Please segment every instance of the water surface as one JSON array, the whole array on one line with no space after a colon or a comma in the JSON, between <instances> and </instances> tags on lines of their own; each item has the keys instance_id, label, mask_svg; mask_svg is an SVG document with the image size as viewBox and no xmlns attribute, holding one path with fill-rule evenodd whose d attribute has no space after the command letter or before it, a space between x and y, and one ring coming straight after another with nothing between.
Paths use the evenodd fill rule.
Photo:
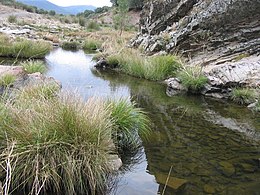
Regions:
<instances>
[{"instance_id":1,"label":"water surface","mask_svg":"<svg viewBox=\"0 0 260 195\"><path fill-rule=\"evenodd\" d=\"M173 97L166 96L167 87L161 84L133 78L125 75L120 75L113 72L106 72L98 71L93 68L92 55L86 55L83 51L73 52L57 49L45 57L49 70L47 74L54 77L62 83L64 89L77 90L85 99L91 96L114 97L124 97L137 102L148 114L152 121L152 133L149 140L143 142L143 146L136 154L132 154L123 159L125 164L120 173L118 184L111 194L122 195L184 194L204 194L208 193L223 194L260 194L260 114L251 112L247 108L224 101L218 101L198 96L181 95Z\"/></svg>"}]
</instances>

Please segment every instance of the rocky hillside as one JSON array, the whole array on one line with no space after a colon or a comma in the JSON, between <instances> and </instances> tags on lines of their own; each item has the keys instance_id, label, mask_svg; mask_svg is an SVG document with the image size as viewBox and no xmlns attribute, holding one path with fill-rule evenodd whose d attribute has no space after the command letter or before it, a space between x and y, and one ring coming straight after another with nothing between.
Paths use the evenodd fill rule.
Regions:
<instances>
[{"instance_id":1,"label":"rocky hillside","mask_svg":"<svg viewBox=\"0 0 260 195\"><path fill-rule=\"evenodd\" d=\"M256 87L260 86L260 25L259 21L260 15L260 0L163 0L159 1L153 0L146 3L141 14L140 27L140 33L132 43L132 46L139 47L146 52L152 54L159 52L176 53L186 58L186 64L191 65L203 65L205 74L209 77L211 86L207 91L213 89L218 92L224 88L226 89L233 86L252 86Z\"/></svg>"}]
</instances>

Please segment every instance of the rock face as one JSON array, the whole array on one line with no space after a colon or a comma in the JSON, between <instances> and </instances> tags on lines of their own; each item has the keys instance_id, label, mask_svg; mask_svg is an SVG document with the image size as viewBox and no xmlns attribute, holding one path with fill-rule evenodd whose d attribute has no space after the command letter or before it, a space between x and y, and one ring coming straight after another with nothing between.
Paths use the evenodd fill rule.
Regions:
<instances>
[{"instance_id":1,"label":"rock face","mask_svg":"<svg viewBox=\"0 0 260 195\"><path fill-rule=\"evenodd\" d=\"M220 93L228 93L230 87L241 86L258 87L260 84L260 25L259 21L260 15L260 0L164 0L158 1L154 0L146 3L141 14L140 25L140 32L136 38L131 43L133 47L139 47L149 54L165 51L168 53L177 53L186 59L186 65L198 65L202 66L206 76L208 77L209 84L203 92L205 94L209 92L215 96ZM170 82L170 87L176 83Z\"/></svg>"},{"instance_id":2,"label":"rock face","mask_svg":"<svg viewBox=\"0 0 260 195\"><path fill-rule=\"evenodd\" d=\"M216 61L222 58L229 60L228 56L233 58L242 53L252 55L260 52L259 44L260 40L259 34L260 32L260 24L258 20L260 17L260 4L259 0L214 0L210 1L206 0L167 0L157 1L153 0L146 4L141 15L140 26L141 33L133 43L134 46L142 45L147 52L158 52L152 48L159 49L155 46L155 42L168 52L178 52L182 55L193 59L193 63L196 60L205 63ZM202 56L203 59L199 60Z\"/></svg>"}]
</instances>

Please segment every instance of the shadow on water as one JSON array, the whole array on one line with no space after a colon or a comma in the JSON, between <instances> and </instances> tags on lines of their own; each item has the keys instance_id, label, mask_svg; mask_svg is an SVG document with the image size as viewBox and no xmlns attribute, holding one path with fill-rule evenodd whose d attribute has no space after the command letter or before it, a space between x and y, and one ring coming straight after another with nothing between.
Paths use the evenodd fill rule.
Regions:
<instances>
[{"instance_id":1,"label":"shadow on water","mask_svg":"<svg viewBox=\"0 0 260 195\"><path fill-rule=\"evenodd\" d=\"M130 177L135 175L124 173L127 177L124 184L119 185L119 189L116 194L154 194L158 193L171 194L201 194L206 193L229 194L259 194L260 178L260 117L259 113L253 113L245 108L237 105L231 104L225 101L217 101L203 97L182 95L171 97L166 96L166 87L163 85L110 72L111 73L93 70L93 74L102 78L110 81L110 85L116 87L124 85L129 87L132 100L136 101L149 115L153 122L153 132L149 141L143 143L145 155L143 161L147 162L146 173L144 171L143 175L148 174L153 175L158 184L156 192L152 186L153 192L148 189L152 187L145 179L136 178L136 183L141 181L142 189L135 190L141 185L130 186L135 184ZM165 186L165 184L168 177L168 182ZM150 178L148 182L152 182Z\"/></svg>"}]
</instances>

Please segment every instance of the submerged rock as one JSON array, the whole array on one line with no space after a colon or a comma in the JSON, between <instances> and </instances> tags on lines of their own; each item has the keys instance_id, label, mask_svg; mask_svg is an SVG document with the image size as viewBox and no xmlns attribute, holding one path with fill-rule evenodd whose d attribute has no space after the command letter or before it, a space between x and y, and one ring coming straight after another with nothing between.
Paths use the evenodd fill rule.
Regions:
<instances>
[{"instance_id":1,"label":"submerged rock","mask_svg":"<svg viewBox=\"0 0 260 195\"><path fill-rule=\"evenodd\" d=\"M235 167L230 163L226 161L222 161L219 163L220 167L219 165L219 170L226 176L230 177L231 176L235 173Z\"/></svg>"},{"instance_id":2,"label":"submerged rock","mask_svg":"<svg viewBox=\"0 0 260 195\"><path fill-rule=\"evenodd\" d=\"M176 177L174 177L162 174L161 175L160 173L155 175L156 179L157 182L168 186L174 189L175 190L179 190L180 188L185 186L188 182L187 180L178 178ZM168 182L167 180L168 177Z\"/></svg>"},{"instance_id":3,"label":"submerged rock","mask_svg":"<svg viewBox=\"0 0 260 195\"><path fill-rule=\"evenodd\" d=\"M205 187L203 188L205 193L211 194L215 193L215 188L212 186L207 184L203 186Z\"/></svg>"}]
</instances>

